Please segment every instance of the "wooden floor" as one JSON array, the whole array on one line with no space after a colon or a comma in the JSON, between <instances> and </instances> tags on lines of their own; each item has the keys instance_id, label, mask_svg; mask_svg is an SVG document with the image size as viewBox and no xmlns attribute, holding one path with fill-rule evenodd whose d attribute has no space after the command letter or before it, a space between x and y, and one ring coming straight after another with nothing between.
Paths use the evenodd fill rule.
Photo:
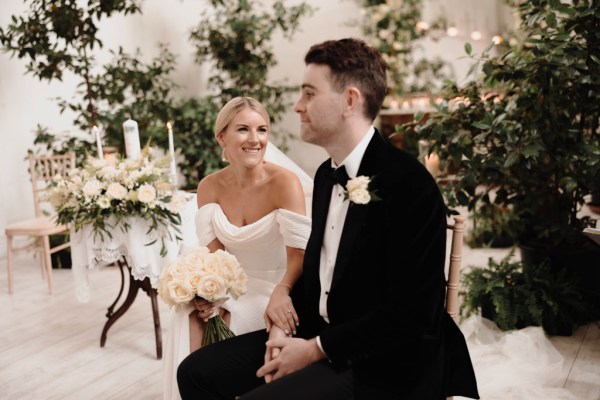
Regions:
<instances>
[{"instance_id":1,"label":"wooden floor","mask_svg":"<svg viewBox=\"0 0 600 400\"><path fill-rule=\"evenodd\" d=\"M157 360L150 301L146 293L140 292L131 309L110 328L105 348L100 348L100 335L105 322L106 307L116 298L120 280L118 268L110 267L89 273L93 296L89 303L77 303L75 296L71 270L54 270L54 295L48 295L46 282L42 279L38 261L31 256L23 255L16 259L14 294L8 296L7 289L5 259L0 264L0 399L162 399L162 360ZM568 389L579 399L600 400L600 324L591 324L579 328L572 337L552 337L552 341L565 358L567 367L564 378L557 385ZM485 265L488 256L503 256L504 250L465 250L463 265ZM167 307L159 300L162 322L167 316ZM163 338L166 332L163 322Z\"/></svg>"}]
</instances>

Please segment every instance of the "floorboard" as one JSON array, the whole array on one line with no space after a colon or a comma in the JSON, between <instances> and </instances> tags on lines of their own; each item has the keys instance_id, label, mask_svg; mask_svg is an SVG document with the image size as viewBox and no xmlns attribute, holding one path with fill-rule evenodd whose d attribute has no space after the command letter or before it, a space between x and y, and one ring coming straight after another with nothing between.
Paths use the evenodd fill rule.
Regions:
<instances>
[{"instance_id":1,"label":"floorboard","mask_svg":"<svg viewBox=\"0 0 600 400\"><path fill-rule=\"evenodd\" d=\"M27 254L15 258L14 293L8 296L4 259L0 266L0 399L114 399L139 399L162 400L162 360L157 359L150 300L146 293L140 292L132 306L109 330L105 347L100 348L100 335L106 319L107 308L114 299L119 289L120 277L115 267L107 267L89 274L92 295L89 303L79 303L75 298L71 270L54 270L54 295L48 295L46 281L41 275L38 260ZM558 386L566 388L583 400L600 400L600 324L594 323L577 329L572 337L551 337L552 342L565 358L565 374ZM463 265L486 265L488 257L500 258L507 250L489 249L471 250L465 247ZM164 322L167 316L167 307L159 300L163 339L166 333ZM535 399L512 399L517 400L539 400Z\"/></svg>"}]
</instances>

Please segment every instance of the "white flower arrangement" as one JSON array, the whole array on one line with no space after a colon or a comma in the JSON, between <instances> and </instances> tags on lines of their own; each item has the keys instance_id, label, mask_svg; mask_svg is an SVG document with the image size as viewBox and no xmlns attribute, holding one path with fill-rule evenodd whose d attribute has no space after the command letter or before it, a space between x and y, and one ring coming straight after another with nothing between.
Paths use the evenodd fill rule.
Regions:
<instances>
[{"instance_id":1,"label":"white flower arrangement","mask_svg":"<svg viewBox=\"0 0 600 400\"><path fill-rule=\"evenodd\" d=\"M161 255L166 255L165 237L172 238L172 227L177 240L181 221L180 213L188 201L184 192L173 194L173 188L169 181L169 157L151 160L152 149L146 146L138 160L116 158L108 160L91 157L87 159L82 168L77 168L69 172L67 176L55 176L48 192L48 200L57 212L56 219L58 223L67 225L72 224L76 231L88 224L92 225L94 233L103 240L105 235L111 237L110 229L119 228L126 232L129 227L126 217L140 217L150 222L149 233L155 232L159 236L147 244L154 244L159 237L162 243Z\"/></svg>"},{"instance_id":2,"label":"white flower arrangement","mask_svg":"<svg viewBox=\"0 0 600 400\"><path fill-rule=\"evenodd\" d=\"M180 257L162 270L159 280L157 291L162 300L171 307L186 306L197 296L216 304L215 310L229 298L235 299L246 293L248 277L235 256L221 249L211 253L207 247L200 247ZM208 320L204 335L203 346L235 335L227 327L217 311Z\"/></svg>"},{"instance_id":3,"label":"white flower arrangement","mask_svg":"<svg viewBox=\"0 0 600 400\"><path fill-rule=\"evenodd\" d=\"M344 193L345 199L349 199L351 203L364 205L368 203L373 200L381 200L374 192L369 189L369 186L371 182L371 178L362 175L355 178L348 180Z\"/></svg>"}]
</instances>

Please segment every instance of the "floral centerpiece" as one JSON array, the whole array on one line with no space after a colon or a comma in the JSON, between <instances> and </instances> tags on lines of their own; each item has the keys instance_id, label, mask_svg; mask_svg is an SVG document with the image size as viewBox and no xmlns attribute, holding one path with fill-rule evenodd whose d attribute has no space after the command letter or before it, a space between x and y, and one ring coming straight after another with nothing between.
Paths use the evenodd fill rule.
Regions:
<instances>
[{"instance_id":1,"label":"floral centerpiece","mask_svg":"<svg viewBox=\"0 0 600 400\"><path fill-rule=\"evenodd\" d=\"M173 194L173 187L169 181L169 156L156 159L151 158L152 151L151 147L144 147L140 158L136 160L116 158L108 160L89 157L81 168L77 168L69 172L67 176L56 175L48 192L48 200L57 212L56 221L61 224L72 224L76 232L88 223L93 227L94 235L103 240L105 235L111 237L110 229L119 228L126 232L130 226L127 217L140 217L149 222L149 234L154 232L156 237L148 245L152 244L161 239L161 256L166 254L165 238L172 239L173 234L179 240L181 220L180 213L187 201L185 193Z\"/></svg>"},{"instance_id":2,"label":"floral centerpiece","mask_svg":"<svg viewBox=\"0 0 600 400\"><path fill-rule=\"evenodd\" d=\"M218 307L230 298L236 299L245 293L248 279L246 273L241 267L235 256L221 249L211 253L207 247L200 247L180 257L163 269L159 278L158 293L164 302L172 307L187 307L193 299L197 296L216 304L215 310L207 322L204 333L203 345L211 344L223 339L235 336L233 332L226 326L218 311Z\"/></svg>"}]
</instances>

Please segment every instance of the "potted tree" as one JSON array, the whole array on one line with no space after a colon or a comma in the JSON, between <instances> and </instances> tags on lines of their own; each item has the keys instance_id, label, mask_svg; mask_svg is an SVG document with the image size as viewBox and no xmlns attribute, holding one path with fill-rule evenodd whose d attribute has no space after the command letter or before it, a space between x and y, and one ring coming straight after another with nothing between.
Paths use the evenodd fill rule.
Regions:
<instances>
[{"instance_id":1,"label":"potted tree","mask_svg":"<svg viewBox=\"0 0 600 400\"><path fill-rule=\"evenodd\" d=\"M580 212L597 179L600 163L600 2L589 0L574 0L570 5L556 0L530 0L516 6L521 18L521 41L496 57L472 55L470 44L465 45L466 53L481 63L482 78L459 88L456 84L448 87L444 97L450 100L437 106L438 112L422 123L418 121L398 127L398 131L413 131L430 142L430 151L438 153L443 164L449 160L457 170L457 178L443 186L449 206L466 206L471 212L486 204L492 204L510 210L514 222L511 234L518 243L524 263L535 267L550 257L551 271L566 270L570 273L594 274L581 279L581 290L587 294L598 293L600 257L590 240L581 235L582 229L597 222ZM586 261L583 257L590 254L595 258Z\"/></svg>"}]
</instances>

